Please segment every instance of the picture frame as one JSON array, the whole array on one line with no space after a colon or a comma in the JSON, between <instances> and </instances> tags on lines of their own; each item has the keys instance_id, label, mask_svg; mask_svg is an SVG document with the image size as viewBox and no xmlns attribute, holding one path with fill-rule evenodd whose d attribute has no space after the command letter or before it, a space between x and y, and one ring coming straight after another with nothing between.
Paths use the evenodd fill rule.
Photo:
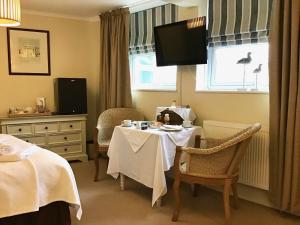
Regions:
<instances>
[{"instance_id":1,"label":"picture frame","mask_svg":"<svg viewBox=\"0 0 300 225\"><path fill-rule=\"evenodd\" d=\"M9 75L30 75L49 76L51 75L50 52L50 38L49 31L45 30L40 30L17 28L7 28L8 59Z\"/></svg>"}]
</instances>

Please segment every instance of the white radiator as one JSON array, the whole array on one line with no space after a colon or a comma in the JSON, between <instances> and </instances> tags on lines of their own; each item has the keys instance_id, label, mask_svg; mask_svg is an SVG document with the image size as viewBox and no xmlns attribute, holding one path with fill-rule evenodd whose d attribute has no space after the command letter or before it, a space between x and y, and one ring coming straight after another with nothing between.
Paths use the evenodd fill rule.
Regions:
<instances>
[{"instance_id":1,"label":"white radiator","mask_svg":"<svg viewBox=\"0 0 300 225\"><path fill-rule=\"evenodd\" d=\"M241 163L240 168L240 177L239 181L240 183L255 187L266 190L270 189L269 188L269 133L268 128L263 127L259 132L255 134L251 141L244 157ZM245 124L225 122L207 120L203 120L203 125L205 137L217 138L221 138L230 136L243 129L249 126L249 124Z\"/></svg>"}]
</instances>

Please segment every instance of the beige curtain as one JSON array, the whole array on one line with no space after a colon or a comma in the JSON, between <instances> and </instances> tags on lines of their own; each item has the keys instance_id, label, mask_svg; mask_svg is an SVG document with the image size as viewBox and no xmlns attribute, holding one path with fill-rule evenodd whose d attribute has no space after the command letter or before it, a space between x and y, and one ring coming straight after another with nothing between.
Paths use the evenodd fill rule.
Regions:
<instances>
[{"instance_id":1,"label":"beige curtain","mask_svg":"<svg viewBox=\"0 0 300 225\"><path fill-rule=\"evenodd\" d=\"M274 0L271 20L270 41L270 63L269 67L270 71L270 192L272 200L280 210L300 215L300 86L299 63L299 40L300 0Z\"/></svg>"},{"instance_id":2,"label":"beige curtain","mask_svg":"<svg viewBox=\"0 0 300 225\"><path fill-rule=\"evenodd\" d=\"M124 8L105 13L100 15L100 68L100 80L99 93L100 102L99 113L100 113L109 108L122 107L131 107L132 103L130 82L129 61L128 57L129 41L129 10Z\"/></svg>"}]
</instances>

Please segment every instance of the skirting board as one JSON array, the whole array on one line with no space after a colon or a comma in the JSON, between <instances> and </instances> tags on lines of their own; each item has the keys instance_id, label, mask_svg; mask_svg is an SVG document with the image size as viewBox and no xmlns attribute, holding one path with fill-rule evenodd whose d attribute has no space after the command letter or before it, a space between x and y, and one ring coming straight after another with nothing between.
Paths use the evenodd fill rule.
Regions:
<instances>
[{"instance_id":1,"label":"skirting board","mask_svg":"<svg viewBox=\"0 0 300 225\"><path fill-rule=\"evenodd\" d=\"M276 209L276 208L269 199L268 192L268 191L260 189L242 184L238 184L238 195L240 199L243 199L257 204L262 205L267 207ZM217 191L222 192L222 188L212 187L209 186L209 188L210 188Z\"/></svg>"}]
</instances>

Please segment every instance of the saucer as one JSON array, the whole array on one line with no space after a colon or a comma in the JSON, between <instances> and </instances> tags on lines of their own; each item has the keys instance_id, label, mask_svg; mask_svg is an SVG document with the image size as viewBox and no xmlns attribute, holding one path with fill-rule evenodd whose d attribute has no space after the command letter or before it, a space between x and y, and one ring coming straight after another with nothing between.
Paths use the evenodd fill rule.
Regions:
<instances>
[{"instance_id":1,"label":"saucer","mask_svg":"<svg viewBox=\"0 0 300 225\"><path fill-rule=\"evenodd\" d=\"M132 123L131 125L128 125L122 124L121 127L132 127Z\"/></svg>"},{"instance_id":2,"label":"saucer","mask_svg":"<svg viewBox=\"0 0 300 225\"><path fill-rule=\"evenodd\" d=\"M151 125L148 127L151 129L159 129L160 127L159 126Z\"/></svg>"}]
</instances>

